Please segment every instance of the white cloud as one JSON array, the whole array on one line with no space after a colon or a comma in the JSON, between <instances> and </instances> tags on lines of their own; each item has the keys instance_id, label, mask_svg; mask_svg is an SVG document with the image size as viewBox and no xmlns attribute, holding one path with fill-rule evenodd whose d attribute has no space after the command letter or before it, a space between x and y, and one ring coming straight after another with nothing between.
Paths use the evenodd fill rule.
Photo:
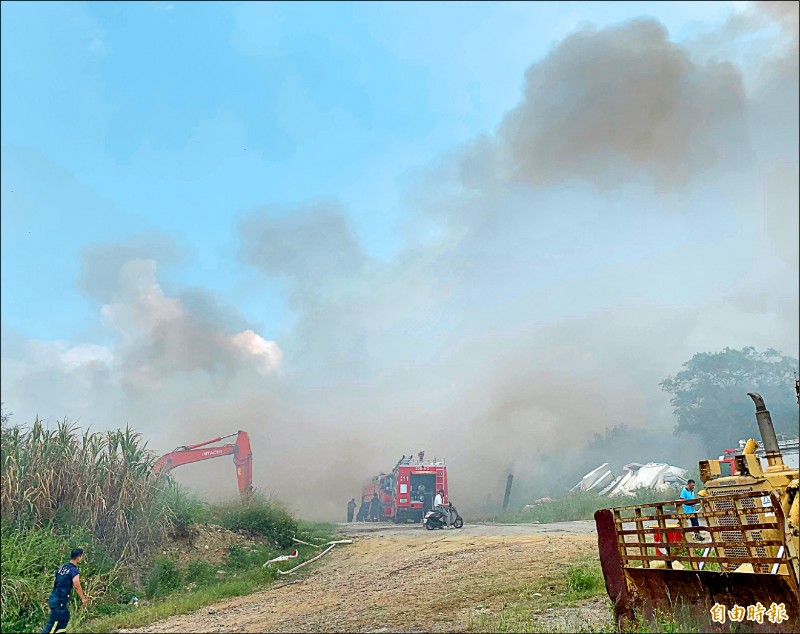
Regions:
<instances>
[{"instance_id":1,"label":"white cloud","mask_svg":"<svg viewBox=\"0 0 800 634\"><path fill-rule=\"evenodd\" d=\"M113 353L109 347L93 344L79 344L69 348L60 355L60 360L66 369L72 369L90 365L103 366L110 366L113 360Z\"/></svg>"},{"instance_id":2,"label":"white cloud","mask_svg":"<svg viewBox=\"0 0 800 634\"><path fill-rule=\"evenodd\" d=\"M252 330L247 330L232 336L232 342L234 347L255 358L259 372L263 374L268 374L276 370L280 365L283 354L276 342L266 340Z\"/></svg>"}]
</instances>

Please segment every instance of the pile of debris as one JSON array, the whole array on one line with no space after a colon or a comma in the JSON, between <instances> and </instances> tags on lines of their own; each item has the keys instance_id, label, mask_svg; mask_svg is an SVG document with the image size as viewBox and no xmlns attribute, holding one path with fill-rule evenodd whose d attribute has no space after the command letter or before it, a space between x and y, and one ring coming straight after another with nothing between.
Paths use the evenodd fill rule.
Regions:
<instances>
[{"instance_id":1,"label":"pile of debris","mask_svg":"<svg viewBox=\"0 0 800 634\"><path fill-rule=\"evenodd\" d=\"M622 495L632 495L639 489L651 489L657 491L665 491L671 488L679 488L687 483L687 470L663 463L630 463L623 466L624 475L615 476L609 467L608 463L604 463L584 476L570 491L575 492L594 492L612 497Z\"/></svg>"}]
</instances>

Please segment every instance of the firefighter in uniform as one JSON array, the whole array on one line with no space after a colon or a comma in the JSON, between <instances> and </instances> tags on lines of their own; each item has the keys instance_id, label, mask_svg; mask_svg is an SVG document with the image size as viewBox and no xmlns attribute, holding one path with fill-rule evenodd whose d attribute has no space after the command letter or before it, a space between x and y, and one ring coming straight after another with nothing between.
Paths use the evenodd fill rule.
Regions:
<instances>
[{"instance_id":1,"label":"firefighter in uniform","mask_svg":"<svg viewBox=\"0 0 800 634\"><path fill-rule=\"evenodd\" d=\"M368 503L366 497L363 497L361 505L360 505L358 513L356 517L357 521L367 521L368 517L369 508Z\"/></svg>"},{"instance_id":2,"label":"firefighter in uniform","mask_svg":"<svg viewBox=\"0 0 800 634\"><path fill-rule=\"evenodd\" d=\"M379 501L378 494L374 493L371 501L370 502L370 520L378 522L379 517Z\"/></svg>"},{"instance_id":3,"label":"firefighter in uniform","mask_svg":"<svg viewBox=\"0 0 800 634\"><path fill-rule=\"evenodd\" d=\"M420 484L418 488L417 499L423 503L423 514L432 508L432 496L426 489L424 484Z\"/></svg>"},{"instance_id":4,"label":"firefighter in uniform","mask_svg":"<svg viewBox=\"0 0 800 634\"><path fill-rule=\"evenodd\" d=\"M354 514L356 507L356 503L354 497L347 503L347 522L349 523L353 521Z\"/></svg>"},{"instance_id":5,"label":"firefighter in uniform","mask_svg":"<svg viewBox=\"0 0 800 634\"><path fill-rule=\"evenodd\" d=\"M69 605L68 604L71 591L74 587L85 607L88 602L80 583L80 572L77 566L82 560L83 551L80 547L72 550L69 562L61 566L56 572L53 587L48 599L50 611L50 617L41 634L51 634L57 632L64 632L70 619Z\"/></svg>"}]
</instances>

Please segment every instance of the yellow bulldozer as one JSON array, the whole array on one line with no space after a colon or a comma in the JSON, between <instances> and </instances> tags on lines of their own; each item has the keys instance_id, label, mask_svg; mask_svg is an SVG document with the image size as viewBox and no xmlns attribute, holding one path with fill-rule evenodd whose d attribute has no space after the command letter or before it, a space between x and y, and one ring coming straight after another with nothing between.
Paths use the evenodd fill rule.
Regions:
<instances>
[{"instance_id":1,"label":"yellow bulldozer","mask_svg":"<svg viewBox=\"0 0 800 634\"><path fill-rule=\"evenodd\" d=\"M684 513L686 499L598 510L595 514L601 563L607 591L613 603L618 631L625 631L640 622L666 617L707 632L798 632L798 588L798 539L800 535L798 480L798 469L785 466L769 412L760 394L750 393L765 453L766 467L755 453L759 443L751 438L736 459L736 475L722 476L719 460L703 460L698 464L704 488L688 507L696 512ZM800 381L796 385L800 406Z\"/></svg>"}]
</instances>

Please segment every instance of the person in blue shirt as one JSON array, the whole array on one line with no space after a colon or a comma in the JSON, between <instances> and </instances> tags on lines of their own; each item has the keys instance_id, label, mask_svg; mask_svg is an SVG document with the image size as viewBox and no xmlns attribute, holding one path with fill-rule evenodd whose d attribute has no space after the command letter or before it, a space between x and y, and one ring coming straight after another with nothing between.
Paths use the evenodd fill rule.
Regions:
<instances>
[{"instance_id":1,"label":"person in blue shirt","mask_svg":"<svg viewBox=\"0 0 800 634\"><path fill-rule=\"evenodd\" d=\"M84 551L80 548L76 548L71 551L70 560L56 571L53 587L48 599L50 611L50 617L41 634L51 634L65 631L70 618L69 606L68 604L71 591L74 587L82 602L84 607L88 602L81 586L78 565L82 560Z\"/></svg>"},{"instance_id":2,"label":"person in blue shirt","mask_svg":"<svg viewBox=\"0 0 800 634\"><path fill-rule=\"evenodd\" d=\"M682 505L684 513L689 517L690 522L693 527L699 527L699 521L696 515L696 509L695 507L699 502L692 504L684 504ZM694 492L695 483L694 479L690 479L680 493L680 498L686 500L692 500L697 498ZM703 540L703 538L698 531L694 533L695 539L699 540Z\"/></svg>"}]
</instances>

